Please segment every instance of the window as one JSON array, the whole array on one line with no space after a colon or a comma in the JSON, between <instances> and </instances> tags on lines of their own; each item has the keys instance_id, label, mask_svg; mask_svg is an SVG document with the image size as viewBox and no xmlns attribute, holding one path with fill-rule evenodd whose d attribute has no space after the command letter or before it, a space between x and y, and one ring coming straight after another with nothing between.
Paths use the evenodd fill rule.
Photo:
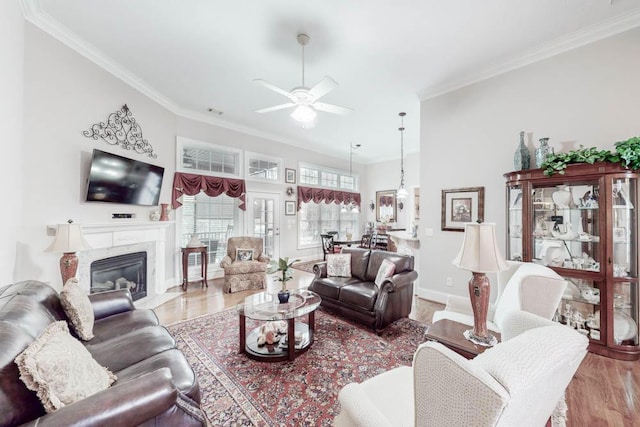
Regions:
<instances>
[{"instance_id":1,"label":"window","mask_svg":"<svg viewBox=\"0 0 640 427\"><path fill-rule=\"evenodd\" d=\"M209 264L218 264L226 254L228 236L233 234L233 229L239 229L239 217L241 212L238 208L239 199L230 197L223 194L217 197L211 197L202 192L194 196L183 195L183 205L180 210L182 219L181 230L182 230L181 241L182 247L186 246L194 233L203 244L208 246ZM201 261L198 254L197 259L190 256L190 265L199 265Z\"/></svg>"},{"instance_id":2,"label":"window","mask_svg":"<svg viewBox=\"0 0 640 427\"><path fill-rule=\"evenodd\" d=\"M298 213L299 223L299 247L302 248L318 246L321 243L320 238L320 234L324 234L328 231L338 231L342 239L348 233L352 233L358 235L359 226L358 221L359 217L359 213L354 213L349 210L343 213L340 205L333 203L327 205L323 202L319 203L310 202L301 204L301 209Z\"/></svg>"},{"instance_id":3,"label":"window","mask_svg":"<svg viewBox=\"0 0 640 427\"><path fill-rule=\"evenodd\" d=\"M242 177L241 164L242 151L201 141L194 140L187 138L177 137L177 157L178 161L177 168L180 172L227 177Z\"/></svg>"},{"instance_id":4,"label":"window","mask_svg":"<svg viewBox=\"0 0 640 427\"><path fill-rule=\"evenodd\" d=\"M282 182L282 159L269 156L257 153L246 152L246 157L247 161L246 168L247 174L246 179L251 180L273 182Z\"/></svg>"},{"instance_id":5,"label":"window","mask_svg":"<svg viewBox=\"0 0 640 427\"><path fill-rule=\"evenodd\" d=\"M315 187L319 187L333 189L339 189L349 191L357 191L358 187L357 182L357 175L350 175L349 172L333 169L326 167L303 163L299 163L299 181L301 185L307 185Z\"/></svg>"}]
</instances>

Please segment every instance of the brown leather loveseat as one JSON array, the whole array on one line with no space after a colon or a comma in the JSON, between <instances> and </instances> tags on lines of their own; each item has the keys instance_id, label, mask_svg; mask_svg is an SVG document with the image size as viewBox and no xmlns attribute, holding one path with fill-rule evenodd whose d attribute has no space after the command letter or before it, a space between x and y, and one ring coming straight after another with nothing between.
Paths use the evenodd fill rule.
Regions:
<instances>
[{"instance_id":1,"label":"brown leather loveseat","mask_svg":"<svg viewBox=\"0 0 640 427\"><path fill-rule=\"evenodd\" d=\"M53 322L67 320L56 291L46 284L34 280L0 287L0 427L21 425L56 426L204 426L206 422L199 405L200 391L196 377L181 351L175 348L175 342L166 329L159 325L158 319L152 310L135 309L128 290L122 290L89 295L95 315L94 339L81 342L99 364L107 368L117 376L116 382L107 389L47 414L36 394L25 386L19 377L19 371L14 359Z\"/></svg>"},{"instance_id":2,"label":"brown leather loveseat","mask_svg":"<svg viewBox=\"0 0 640 427\"><path fill-rule=\"evenodd\" d=\"M418 275L414 268L414 256L402 255L394 252L347 247L342 250L342 254L351 254L351 277L327 277L327 262L319 263L314 266L315 276L308 289L320 295L322 299L321 305L379 331L394 321L403 317L407 317L411 310L413 294L413 284ZM374 282L381 264L384 259L391 261L395 266L395 271L393 275L385 280L378 286Z\"/></svg>"}]
</instances>

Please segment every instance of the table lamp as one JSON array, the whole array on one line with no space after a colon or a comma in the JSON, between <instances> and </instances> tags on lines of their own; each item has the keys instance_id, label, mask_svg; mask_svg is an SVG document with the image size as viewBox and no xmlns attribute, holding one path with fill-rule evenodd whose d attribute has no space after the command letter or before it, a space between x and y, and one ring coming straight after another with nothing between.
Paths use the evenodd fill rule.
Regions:
<instances>
[{"instance_id":1,"label":"table lamp","mask_svg":"<svg viewBox=\"0 0 640 427\"><path fill-rule=\"evenodd\" d=\"M471 271L473 275L469 283L469 290L474 318L474 328L464 332L465 338L476 344L484 346L492 346L497 344L497 339L487 329L487 316L490 292L490 283L485 273L506 270L508 267L497 246L494 223L479 223L466 223L463 244L457 256L452 263L460 268Z\"/></svg>"},{"instance_id":2,"label":"table lamp","mask_svg":"<svg viewBox=\"0 0 640 427\"><path fill-rule=\"evenodd\" d=\"M45 251L52 252L64 253L60 260L60 267L63 286L69 278L75 277L78 266L78 258L75 253L86 249L90 249L90 247L84 238L80 224L74 224L70 219L67 224L58 224L56 234L53 242Z\"/></svg>"}]
</instances>

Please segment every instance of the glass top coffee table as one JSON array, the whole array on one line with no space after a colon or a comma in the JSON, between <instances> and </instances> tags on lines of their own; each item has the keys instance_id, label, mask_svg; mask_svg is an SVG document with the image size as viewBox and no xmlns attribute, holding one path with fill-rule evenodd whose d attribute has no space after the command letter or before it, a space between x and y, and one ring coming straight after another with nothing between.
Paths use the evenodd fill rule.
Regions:
<instances>
[{"instance_id":1,"label":"glass top coffee table","mask_svg":"<svg viewBox=\"0 0 640 427\"><path fill-rule=\"evenodd\" d=\"M296 356L306 351L314 342L315 311L321 302L320 296L313 292L306 290L291 290L288 303L280 304L276 293L263 292L246 297L237 307L239 318L239 351L255 360L275 362L277 361L294 360ZM266 342L258 341L263 334L265 327L280 330L272 334L271 339ZM261 323L247 333L247 318ZM303 315L308 315L308 323L298 321ZM284 322L286 327L277 328L281 324L273 322Z\"/></svg>"}]
</instances>

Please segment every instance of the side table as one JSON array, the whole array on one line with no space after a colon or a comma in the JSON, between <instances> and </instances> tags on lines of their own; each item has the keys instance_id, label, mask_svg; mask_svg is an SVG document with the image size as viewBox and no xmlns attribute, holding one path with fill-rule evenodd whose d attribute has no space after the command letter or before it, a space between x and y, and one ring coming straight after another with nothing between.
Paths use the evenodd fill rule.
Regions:
<instances>
[{"instance_id":1,"label":"side table","mask_svg":"<svg viewBox=\"0 0 640 427\"><path fill-rule=\"evenodd\" d=\"M185 292L188 286L189 281L188 274L188 263L189 255L193 253L200 253L202 257L201 268L201 279L195 281L202 281L204 286L208 287L207 280L208 254L208 250L207 246L203 246L199 247L185 247L181 248L182 256L182 274L183 272L182 287Z\"/></svg>"},{"instance_id":2,"label":"side table","mask_svg":"<svg viewBox=\"0 0 640 427\"><path fill-rule=\"evenodd\" d=\"M442 344L466 358L471 359L491 347L487 347L475 344L464 337L463 332L474 327L446 319L442 319L429 326L426 335L427 340L435 341ZM499 343L501 340L501 335L495 332L491 332L497 339Z\"/></svg>"}]
</instances>

